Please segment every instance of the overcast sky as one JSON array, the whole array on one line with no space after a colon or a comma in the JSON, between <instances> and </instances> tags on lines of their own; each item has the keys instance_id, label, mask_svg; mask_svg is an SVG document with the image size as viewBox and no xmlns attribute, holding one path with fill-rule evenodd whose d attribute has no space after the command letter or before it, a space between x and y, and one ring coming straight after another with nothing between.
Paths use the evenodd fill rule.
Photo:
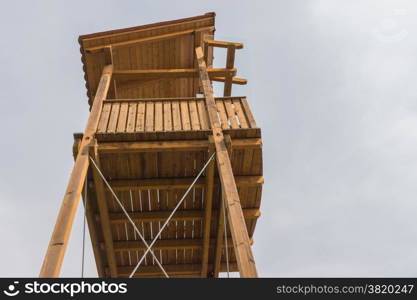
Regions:
<instances>
[{"instance_id":1,"label":"overcast sky","mask_svg":"<svg viewBox=\"0 0 417 300\"><path fill-rule=\"evenodd\" d=\"M247 95L258 125L262 128L265 182L261 209L262 213L254 237L254 253L260 275L277 277L306 276L417 276L417 60L417 1L348 0L224 1L54 1L6 1L0 11L0 67L1 104L0 115L1 136L0 143L0 276L37 276L44 256L72 166L72 133L82 131L86 123L88 108L77 37L83 34L192 16L211 11L216 11L216 39L244 42L245 48L237 53L238 76L248 78L249 85L233 89L235 95ZM63 276L80 276L82 217L79 210L62 271ZM90 244L88 239L87 276L97 276ZM222 55L216 53L217 65L223 67Z\"/></svg>"}]
</instances>

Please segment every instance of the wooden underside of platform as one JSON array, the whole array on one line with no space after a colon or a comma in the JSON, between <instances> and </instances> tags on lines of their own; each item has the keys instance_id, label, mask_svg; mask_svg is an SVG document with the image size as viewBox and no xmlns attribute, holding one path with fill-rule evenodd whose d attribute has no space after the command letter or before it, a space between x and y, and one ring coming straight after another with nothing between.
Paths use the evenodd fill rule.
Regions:
<instances>
[{"instance_id":1,"label":"wooden underside of platform","mask_svg":"<svg viewBox=\"0 0 417 300\"><path fill-rule=\"evenodd\" d=\"M155 147L154 140L127 141L122 134L97 134L99 159L101 164L101 170L149 244L152 239L202 167L208 158L208 135L204 134L200 140L178 140L175 132L165 132L158 138L158 132L154 132L159 148ZM171 277L201 277L204 219L206 178L204 173L202 178L198 181L153 248L156 255ZM232 138L232 151L231 160L249 236L253 236L260 208L263 179L262 174L262 154L260 134L256 137ZM119 277L128 276L146 249L107 188L104 189L105 200L107 204L115 259ZM104 270L109 276L108 255L104 241L104 235L100 221L96 185L90 167L88 193L89 228L95 250L96 261L102 264L97 268ZM216 169L213 190L213 207L211 221L208 267L209 272L213 270L216 237L221 196L220 183ZM164 277L149 253L136 276L141 277ZM230 270L237 271L232 241L228 231L228 239ZM77 154L78 145L82 135L75 134L74 153ZM252 135L255 131L240 129L240 135ZM223 246L222 255L222 270L225 270L225 251ZM170 137L161 142L162 137ZM194 133L189 130L188 135ZM234 130L230 129L231 136Z\"/></svg>"}]
</instances>

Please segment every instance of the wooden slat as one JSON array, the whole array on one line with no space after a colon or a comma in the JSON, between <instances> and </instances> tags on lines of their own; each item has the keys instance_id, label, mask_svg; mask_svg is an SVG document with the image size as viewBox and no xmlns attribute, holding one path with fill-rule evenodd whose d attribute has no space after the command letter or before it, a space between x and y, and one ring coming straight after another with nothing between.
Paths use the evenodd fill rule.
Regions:
<instances>
[{"instance_id":1,"label":"wooden slat","mask_svg":"<svg viewBox=\"0 0 417 300\"><path fill-rule=\"evenodd\" d=\"M97 129L100 114L102 110L103 101L106 97L111 81L111 76L113 67L111 65L104 67L99 85L94 100L80 147L67 187L65 194L46 253L40 273L39 277L55 277L59 276L63 260L68 243L73 223L85 177L89 166L89 145L92 138Z\"/></svg>"},{"instance_id":2,"label":"wooden slat","mask_svg":"<svg viewBox=\"0 0 417 300\"><path fill-rule=\"evenodd\" d=\"M216 101L217 111L220 118L221 126L222 129L227 129L230 127L228 123L228 120L225 108L224 103L223 101Z\"/></svg>"},{"instance_id":3,"label":"wooden slat","mask_svg":"<svg viewBox=\"0 0 417 300\"><path fill-rule=\"evenodd\" d=\"M120 107L120 111L118 120L117 125L117 132L125 132L127 122L128 108L128 103L124 102L125 103L121 103Z\"/></svg>"},{"instance_id":4,"label":"wooden slat","mask_svg":"<svg viewBox=\"0 0 417 300\"><path fill-rule=\"evenodd\" d=\"M155 126L154 130L157 131L163 131L164 126L163 113L163 109L162 102L158 101L159 102L155 102Z\"/></svg>"},{"instance_id":5,"label":"wooden slat","mask_svg":"<svg viewBox=\"0 0 417 300\"><path fill-rule=\"evenodd\" d=\"M240 127L243 128L249 128L248 123L246 119L246 117L243 111L240 100L232 100L235 108L236 113L238 116L239 121L240 123Z\"/></svg>"},{"instance_id":6,"label":"wooden slat","mask_svg":"<svg viewBox=\"0 0 417 300\"><path fill-rule=\"evenodd\" d=\"M201 129L200 124L199 117L197 109L196 101L189 101L189 108L191 120L191 130L199 130Z\"/></svg>"},{"instance_id":7,"label":"wooden slat","mask_svg":"<svg viewBox=\"0 0 417 300\"><path fill-rule=\"evenodd\" d=\"M154 103L152 102L147 102L146 104L146 108L145 127L145 131L154 131Z\"/></svg>"},{"instance_id":8,"label":"wooden slat","mask_svg":"<svg viewBox=\"0 0 417 300\"><path fill-rule=\"evenodd\" d=\"M137 109L137 103L129 103L128 116L127 124L126 128L126 132L134 132L135 130L136 121Z\"/></svg>"},{"instance_id":9,"label":"wooden slat","mask_svg":"<svg viewBox=\"0 0 417 300\"><path fill-rule=\"evenodd\" d=\"M191 125L189 111L188 105L188 101L180 101L181 117L182 125L182 129L185 130L191 130Z\"/></svg>"},{"instance_id":10,"label":"wooden slat","mask_svg":"<svg viewBox=\"0 0 417 300\"><path fill-rule=\"evenodd\" d=\"M253 115L252 114L251 110L248 104L246 97L243 97L241 100L242 107L244 111L247 118L249 124L251 128L256 128L257 126Z\"/></svg>"},{"instance_id":11,"label":"wooden slat","mask_svg":"<svg viewBox=\"0 0 417 300\"><path fill-rule=\"evenodd\" d=\"M119 115L120 105L119 103L113 103L110 115L109 123L107 128L107 132L110 133L116 132L117 127L117 123Z\"/></svg>"},{"instance_id":12,"label":"wooden slat","mask_svg":"<svg viewBox=\"0 0 417 300\"><path fill-rule=\"evenodd\" d=\"M163 102L164 114L163 112L164 120L164 126L163 130L166 131L172 131L173 127L172 126L172 117L171 102Z\"/></svg>"},{"instance_id":13,"label":"wooden slat","mask_svg":"<svg viewBox=\"0 0 417 300\"><path fill-rule=\"evenodd\" d=\"M202 130L206 130L210 129L209 123L207 115L207 111L205 106L205 102L202 100L198 100L197 103L199 117L201 128Z\"/></svg>"},{"instance_id":14,"label":"wooden slat","mask_svg":"<svg viewBox=\"0 0 417 300\"><path fill-rule=\"evenodd\" d=\"M99 132L105 133L107 129L107 125L109 121L109 118L112 104L110 103L105 103L103 106L102 113L101 111L100 119L97 130Z\"/></svg>"},{"instance_id":15,"label":"wooden slat","mask_svg":"<svg viewBox=\"0 0 417 300\"><path fill-rule=\"evenodd\" d=\"M232 104L231 100L228 99L223 101L226 109L228 120L230 120L231 128L234 129L239 128L239 126L236 120L235 113L235 111L232 105Z\"/></svg>"},{"instance_id":16,"label":"wooden slat","mask_svg":"<svg viewBox=\"0 0 417 300\"><path fill-rule=\"evenodd\" d=\"M213 94L213 91L206 69L203 52L200 46L195 49L200 72L200 78L204 93L209 114L209 118L213 133L216 150L217 165L222 185L223 192L226 201L228 220L232 237L236 259L238 264L240 277L257 277L257 272L248 234L233 173L230 160L227 151L221 126L217 117L216 105Z\"/></svg>"},{"instance_id":17,"label":"wooden slat","mask_svg":"<svg viewBox=\"0 0 417 300\"><path fill-rule=\"evenodd\" d=\"M139 102L138 105L137 112L136 127L136 131L144 131L145 127L145 115L146 107L145 102Z\"/></svg>"},{"instance_id":18,"label":"wooden slat","mask_svg":"<svg viewBox=\"0 0 417 300\"><path fill-rule=\"evenodd\" d=\"M182 130L181 115L180 106L178 101L173 101L172 104L172 110L173 126L173 130L177 131Z\"/></svg>"}]
</instances>

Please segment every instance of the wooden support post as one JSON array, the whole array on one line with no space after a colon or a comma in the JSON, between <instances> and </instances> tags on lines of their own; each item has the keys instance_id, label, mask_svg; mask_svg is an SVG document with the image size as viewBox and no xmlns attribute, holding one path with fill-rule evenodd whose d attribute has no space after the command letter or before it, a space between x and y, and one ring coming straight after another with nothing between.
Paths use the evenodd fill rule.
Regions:
<instances>
[{"instance_id":1,"label":"wooden support post","mask_svg":"<svg viewBox=\"0 0 417 300\"><path fill-rule=\"evenodd\" d=\"M226 65L229 66L234 66L235 56L235 52L236 48L235 45L229 45L227 48L227 54ZM233 76L229 76L231 75L229 74L224 78L226 79L224 85L224 96L231 96L232 88L232 82Z\"/></svg>"},{"instance_id":2,"label":"wooden support post","mask_svg":"<svg viewBox=\"0 0 417 300\"><path fill-rule=\"evenodd\" d=\"M201 277L207 277L208 263L210 243L210 230L211 226L212 206L213 192L214 180L215 162L213 159L207 167L206 173L205 200L205 207L204 226L203 241L202 264ZM208 158L215 152L213 136L209 136L209 145Z\"/></svg>"},{"instance_id":3,"label":"wooden support post","mask_svg":"<svg viewBox=\"0 0 417 300\"><path fill-rule=\"evenodd\" d=\"M96 130L99 121L99 117L102 109L103 101L106 97L111 81L113 66L109 65L104 67L94 100L80 147L66 190L47 251L43 263L39 277L57 277L59 276L63 260L68 243L74 219L78 205L82 189L89 164L89 145Z\"/></svg>"},{"instance_id":4,"label":"wooden support post","mask_svg":"<svg viewBox=\"0 0 417 300\"><path fill-rule=\"evenodd\" d=\"M93 166L93 176L95 184L95 189L96 195L99 211L100 221L104 239L105 245L105 249L110 272L110 277L115 278L117 277L117 266L114 249L112 233L110 223L109 213L108 208L105 191L105 187L102 179L97 169ZM100 159L98 152L97 140L96 142L95 138L90 148L92 156L99 169L101 168Z\"/></svg>"},{"instance_id":5,"label":"wooden support post","mask_svg":"<svg viewBox=\"0 0 417 300\"><path fill-rule=\"evenodd\" d=\"M199 67L201 83L203 87L208 114L213 134L216 151L216 160L224 195L226 200L228 220L232 237L236 259L241 277L257 277L257 272L254 259L251 248L247 229L235 181L230 160L228 155L220 122L218 118L216 105L213 94L213 90L210 81L204 59L204 55L201 47L197 47L195 50Z\"/></svg>"},{"instance_id":6,"label":"wooden support post","mask_svg":"<svg viewBox=\"0 0 417 300\"><path fill-rule=\"evenodd\" d=\"M221 266L222 249L224 241L224 233L225 227L223 215L224 203L223 196L223 192L220 198L219 209L218 221L216 237L216 242L214 260L214 268L213 277L218 278Z\"/></svg>"},{"instance_id":7,"label":"wooden support post","mask_svg":"<svg viewBox=\"0 0 417 300\"><path fill-rule=\"evenodd\" d=\"M85 194L83 194L84 202L83 200L87 223L95 259L98 275L101 279L105 277L105 270L101 253L99 246L99 242L95 225L94 218L94 213L93 213L91 197L88 196L92 194L89 192L87 192L87 196L85 199ZM76 141L74 144L73 153L74 151L74 159L76 159L80 144L81 144L81 139ZM84 184L83 191L85 191L85 182ZM87 188L90 189L89 183ZM89 177L88 172L86 177Z\"/></svg>"},{"instance_id":8,"label":"wooden support post","mask_svg":"<svg viewBox=\"0 0 417 300\"><path fill-rule=\"evenodd\" d=\"M228 229L224 227L227 225L224 222L223 212L224 208L224 203L225 203L223 190L222 189L219 207L218 223L217 230L216 241L216 245L214 261L214 277L218 277L221 270L221 263L222 251L224 242L224 231ZM225 143L229 157L231 157L232 153L232 147L230 135L225 135L224 137Z\"/></svg>"}]
</instances>

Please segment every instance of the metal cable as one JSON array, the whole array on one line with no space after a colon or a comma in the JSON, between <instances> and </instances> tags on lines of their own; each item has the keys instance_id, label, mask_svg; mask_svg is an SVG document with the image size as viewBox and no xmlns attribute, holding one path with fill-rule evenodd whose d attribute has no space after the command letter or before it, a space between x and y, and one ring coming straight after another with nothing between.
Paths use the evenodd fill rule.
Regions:
<instances>
[{"instance_id":1,"label":"metal cable","mask_svg":"<svg viewBox=\"0 0 417 300\"><path fill-rule=\"evenodd\" d=\"M204 171L208 165L215 155L215 153L213 153L201 170L196 177L187 190L184 194L180 201L177 204L161 228L158 233L154 238L152 242L141 258L132 272L129 277L130 278L133 276L146 256L146 255L151 249L170 220L184 200L192 188Z\"/></svg>"},{"instance_id":2,"label":"metal cable","mask_svg":"<svg viewBox=\"0 0 417 300\"><path fill-rule=\"evenodd\" d=\"M168 274L167 273L157 258L152 250L151 250L143 236L138 229L121 202L108 182L97 165L93 158L90 155L90 159L100 175L100 176L106 185L109 189L115 199L130 222L133 226L136 232L139 236L144 244L147 248L145 255L150 251L157 264L160 268L166 277L169 278Z\"/></svg>"}]
</instances>

